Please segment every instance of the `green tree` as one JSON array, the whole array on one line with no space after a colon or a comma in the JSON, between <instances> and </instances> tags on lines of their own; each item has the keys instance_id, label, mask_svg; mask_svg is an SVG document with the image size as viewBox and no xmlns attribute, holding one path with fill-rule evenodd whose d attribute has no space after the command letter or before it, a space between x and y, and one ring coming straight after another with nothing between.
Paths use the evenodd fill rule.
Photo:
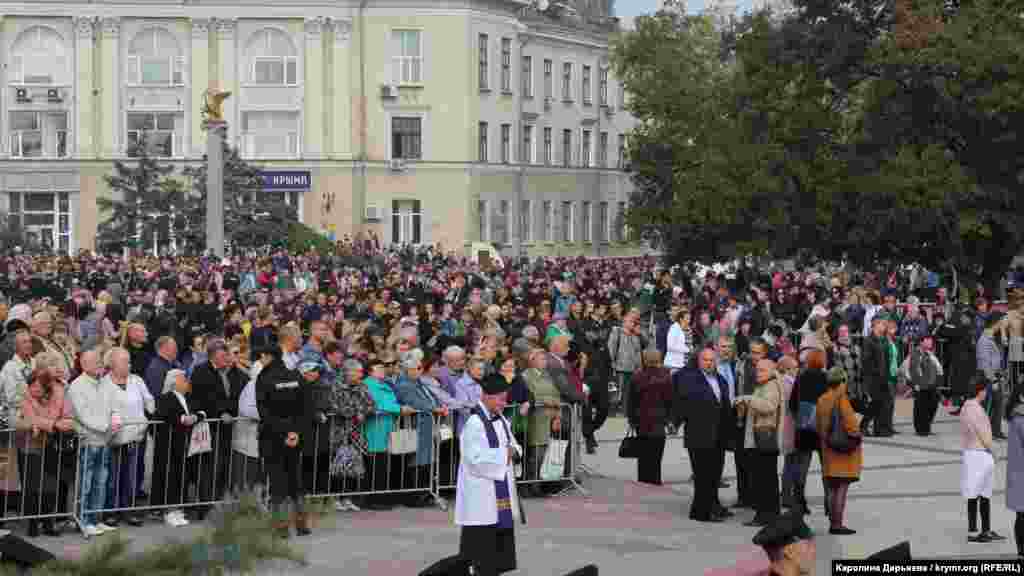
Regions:
<instances>
[{"instance_id":1,"label":"green tree","mask_svg":"<svg viewBox=\"0 0 1024 576\"><path fill-rule=\"evenodd\" d=\"M231 147L225 143L223 151L224 165L224 183L223 187L225 239L235 246L258 246L285 242L289 236L289 226L297 221L297 214L294 207L284 205L269 198L264 193L259 169L241 158L236 148ZM190 228L190 240L200 246L204 245L205 234L208 158L204 155L203 161L199 166L186 168L183 173L191 179L194 193L190 196L187 210Z\"/></svg>"},{"instance_id":2,"label":"green tree","mask_svg":"<svg viewBox=\"0 0 1024 576\"><path fill-rule=\"evenodd\" d=\"M179 182L174 179L174 167L151 155L146 136L144 133L138 144L129 151L134 159L126 162L118 160L114 162L114 173L106 176L105 181L113 194L113 198L100 196L96 201L100 212L110 214L98 227L97 244L106 249L116 249L126 245L150 246L155 235L166 237L173 206L179 208L184 207L184 194Z\"/></svg>"}]
</instances>

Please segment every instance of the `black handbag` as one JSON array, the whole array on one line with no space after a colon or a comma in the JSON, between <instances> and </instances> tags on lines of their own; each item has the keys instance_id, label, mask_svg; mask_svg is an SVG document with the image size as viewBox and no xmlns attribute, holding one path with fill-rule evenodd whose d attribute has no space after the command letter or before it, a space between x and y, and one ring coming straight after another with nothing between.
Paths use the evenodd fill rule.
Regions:
<instances>
[{"instance_id":1,"label":"black handbag","mask_svg":"<svg viewBox=\"0 0 1024 576\"><path fill-rule=\"evenodd\" d=\"M779 451L779 446L777 440L777 429L773 427L754 428L754 441L755 447L759 452L766 453L773 453Z\"/></svg>"},{"instance_id":2,"label":"black handbag","mask_svg":"<svg viewBox=\"0 0 1024 576\"><path fill-rule=\"evenodd\" d=\"M636 435L634 429L630 428L626 436L621 441L618 453L619 457L625 459L635 459L639 457L640 448L639 439Z\"/></svg>"}]
</instances>

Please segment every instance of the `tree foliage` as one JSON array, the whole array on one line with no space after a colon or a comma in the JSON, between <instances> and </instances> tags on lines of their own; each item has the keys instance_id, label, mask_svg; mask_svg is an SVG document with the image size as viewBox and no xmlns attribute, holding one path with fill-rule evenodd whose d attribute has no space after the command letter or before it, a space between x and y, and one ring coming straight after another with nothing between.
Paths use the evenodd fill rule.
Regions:
<instances>
[{"instance_id":1,"label":"tree foliage","mask_svg":"<svg viewBox=\"0 0 1024 576\"><path fill-rule=\"evenodd\" d=\"M795 0L793 11L781 16L765 10L724 23L705 16L687 15L672 5L654 15L637 19L635 31L623 35L613 49L613 65L631 96L628 106L638 121L628 150L637 191L630 205L629 225L649 238L664 242L671 259L718 259L732 252L788 255L798 250L827 258L844 255L868 265L883 260L917 261L934 268L953 267L994 287L1024 240L1024 199L1019 199L1024 169L1019 127L1024 119L1024 24L1019 3L1003 0Z\"/></svg>"}]
</instances>

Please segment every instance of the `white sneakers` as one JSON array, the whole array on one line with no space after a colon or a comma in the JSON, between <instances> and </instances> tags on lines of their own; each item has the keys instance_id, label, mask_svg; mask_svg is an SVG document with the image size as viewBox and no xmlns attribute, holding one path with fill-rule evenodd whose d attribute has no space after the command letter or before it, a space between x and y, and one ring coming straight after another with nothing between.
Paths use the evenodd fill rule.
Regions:
<instances>
[{"instance_id":1,"label":"white sneakers","mask_svg":"<svg viewBox=\"0 0 1024 576\"><path fill-rule=\"evenodd\" d=\"M344 498L346 499L336 500L335 503L335 510L339 512L347 512L345 511L357 512L361 510L350 498Z\"/></svg>"},{"instance_id":2,"label":"white sneakers","mask_svg":"<svg viewBox=\"0 0 1024 576\"><path fill-rule=\"evenodd\" d=\"M171 510L164 515L164 521L168 526L177 527L189 525L189 521L185 517L183 511L179 510Z\"/></svg>"},{"instance_id":3,"label":"white sneakers","mask_svg":"<svg viewBox=\"0 0 1024 576\"><path fill-rule=\"evenodd\" d=\"M83 531L84 534L87 539L118 530L116 529L118 528L102 523L94 525L88 525L84 526Z\"/></svg>"}]
</instances>

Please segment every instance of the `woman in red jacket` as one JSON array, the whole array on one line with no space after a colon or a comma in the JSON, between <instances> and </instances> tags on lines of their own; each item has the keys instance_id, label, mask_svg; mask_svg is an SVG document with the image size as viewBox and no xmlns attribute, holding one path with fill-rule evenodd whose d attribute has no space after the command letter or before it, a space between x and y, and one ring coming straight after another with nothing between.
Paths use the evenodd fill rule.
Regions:
<instances>
[{"instance_id":1,"label":"woman in red jacket","mask_svg":"<svg viewBox=\"0 0 1024 576\"><path fill-rule=\"evenodd\" d=\"M672 410L673 392L670 371L662 365L662 356L659 350L647 350L642 355L642 370L633 376L631 389L633 397L630 403L629 423L637 433L638 455L637 460L638 482L658 485L662 485L661 468L666 440L666 430Z\"/></svg>"}]
</instances>

